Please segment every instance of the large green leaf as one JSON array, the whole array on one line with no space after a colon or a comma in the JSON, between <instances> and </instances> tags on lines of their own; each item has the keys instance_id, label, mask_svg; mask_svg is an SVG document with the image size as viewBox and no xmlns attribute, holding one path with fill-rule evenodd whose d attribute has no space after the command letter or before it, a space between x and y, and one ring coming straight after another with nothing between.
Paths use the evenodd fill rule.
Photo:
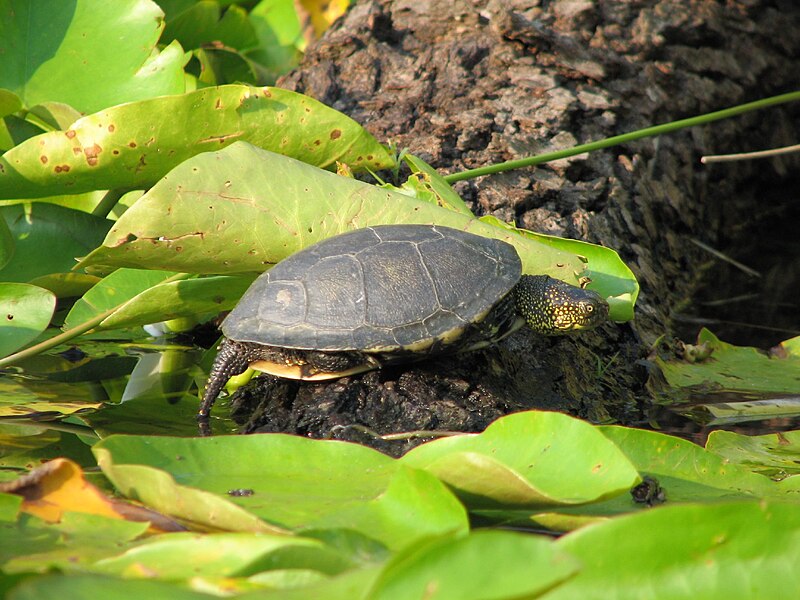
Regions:
<instances>
[{"instance_id":1,"label":"large green leaf","mask_svg":"<svg viewBox=\"0 0 800 600\"><path fill-rule=\"evenodd\" d=\"M117 308L98 325L98 329L110 329L144 325L181 317L198 316L210 313L215 314L232 308L253 280L253 275L222 276L194 279L173 280L177 274L164 271L155 271L122 268L115 271L94 286L75 304L65 319L64 328L69 329L75 327L113 309Z\"/></svg>"},{"instance_id":2,"label":"large green leaf","mask_svg":"<svg viewBox=\"0 0 800 600\"><path fill-rule=\"evenodd\" d=\"M553 249L455 212L349 178L335 175L301 162L241 142L221 151L197 156L181 164L147 193L119 219L104 241L81 265L107 267L132 266L205 273L260 271L312 243L353 228L386 223L438 223L509 241L517 248L527 272L546 273L573 283L586 266L577 256Z\"/></svg>"},{"instance_id":3,"label":"large green leaf","mask_svg":"<svg viewBox=\"0 0 800 600\"><path fill-rule=\"evenodd\" d=\"M641 473L655 477L665 492L667 501L684 502L697 502L724 499L773 497L800 502L797 492L800 487L800 478L790 478L777 483L762 475L753 473L689 441L656 432L616 426L604 426L599 428L625 454Z\"/></svg>"},{"instance_id":4,"label":"large green leaf","mask_svg":"<svg viewBox=\"0 0 800 600\"><path fill-rule=\"evenodd\" d=\"M50 291L32 285L17 283L2 283L0 287L0 357L8 355L37 338L48 327L56 305L56 298Z\"/></svg>"},{"instance_id":5,"label":"large green leaf","mask_svg":"<svg viewBox=\"0 0 800 600\"><path fill-rule=\"evenodd\" d=\"M337 573L353 566L344 556L336 555L319 541L290 535L235 533L205 534L179 533L155 537L138 544L122 553L98 561L89 569L111 575L128 576L145 570L153 578L172 580L189 579L193 577L246 577L268 569L317 568L320 572Z\"/></svg>"},{"instance_id":6,"label":"large green leaf","mask_svg":"<svg viewBox=\"0 0 800 600\"><path fill-rule=\"evenodd\" d=\"M219 44L239 50L246 50L258 45L258 38L245 10L235 5L229 7L222 13L223 6L216 0L202 0L191 3L179 2L160 3L166 14L166 26L162 35L163 40L177 39L185 49L194 49L206 44Z\"/></svg>"},{"instance_id":7,"label":"large green leaf","mask_svg":"<svg viewBox=\"0 0 800 600\"><path fill-rule=\"evenodd\" d=\"M104 189L149 187L177 165L198 154L220 149L237 141L245 141L323 168L335 166L337 160L357 169L380 169L394 164L391 156L365 129L348 117L306 96L277 88L257 88L241 85L226 85L175 96L167 96L120 105L79 119L66 131L44 133L17 146L0 157L0 198L31 198ZM223 189L240 185L236 172L220 176ZM195 188L181 188L185 195L202 196L203 192ZM183 182L171 178L180 187Z\"/></svg>"},{"instance_id":8,"label":"large green leaf","mask_svg":"<svg viewBox=\"0 0 800 600\"><path fill-rule=\"evenodd\" d=\"M465 510L441 483L425 473L412 471L378 452L353 444L331 441L317 441L283 435L223 436L190 439L173 437L111 436L95 446L94 451L105 474L121 492L165 513L220 527L206 497L202 503L188 501L189 495L219 498L220 502L233 502L250 512L277 526L298 530L307 529L349 528L363 533L393 548L399 548L425 536L467 530ZM214 495L242 489L249 491L244 495L234 495L227 501Z\"/></svg>"},{"instance_id":9,"label":"large green leaf","mask_svg":"<svg viewBox=\"0 0 800 600\"><path fill-rule=\"evenodd\" d=\"M220 596L192 591L179 584L150 580L122 579L100 575L88 575L82 574L73 576L51 575L27 579L14 588L7 598L11 600L40 600L44 598L68 598L72 600L96 600L100 598L114 598L114 600L140 600L144 598L178 600L216 600Z\"/></svg>"},{"instance_id":10,"label":"large green leaf","mask_svg":"<svg viewBox=\"0 0 800 600\"><path fill-rule=\"evenodd\" d=\"M470 507L493 506L515 507L573 505L590 502L624 493L639 481L639 475L628 459L595 428L584 422L559 413L530 411L510 415L497 420L481 434L456 436L433 441L413 449L401 459L403 463L429 471L452 487Z\"/></svg>"},{"instance_id":11,"label":"large green leaf","mask_svg":"<svg viewBox=\"0 0 800 600\"><path fill-rule=\"evenodd\" d=\"M95 2L91 0L36 0L4 0L0 5L0 52L4 68L0 71L0 86L17 93L27 107L47 101L64 102L83 112L93 112L112 105L167 94L181 93L184 89L184 52L178 43L171 44L159 52L156 47L163 25L163 13L155 3L149 0L116 0L112 2Z\"/></svg>"},{"instance_id":12,"label":"large green leaf","mask_svg":"<svg viewBox=\"0 0 800 600\"><path fill-rule=\"evenodd\" d=\"M105 329L127 327L183 317L201 316L210 313L215 315L220 312L232 309L252 282L255 276L247 274L243 275L208 277L159 284L137 295L100 323L99 327Z\"/></svg>"},{"instance_id":13,"label":"large green leaf","mask_svg":"<svg viewBox=\"0 0 800 600\"><path fill-rule=\"evenodd\" d=\"M66 318L64 324L64 329L71 329L115 307L127 302L138 295L156 286L176 274L172 272L129 269L119 269L103 279L84 294L82 298L75 303ZM164 319L156 319L148 322L156 322Z\"/></svg>"},{"instance_id":14,"label":"large green leaf","mask_svg":"<svg viewBox=\"0 0 800 600\"><path fill-rule=\"evenodd\" d=\"M83 513L66 512L58 524L49 524L35 517L24 515L16 522L0 523L0 567L5 573L24 572L46 572L51 569L76 570L110 554L119 552L121 547L148 530L148 523L134 522Z\"/></svg>"},{"instance_id":15,"label":"large green leaf","mask_svg":"<svg viewBox=\"0 0 800 600\"><path fill-rule=\"evenodd\" d=\"M38 277L71 270L76 265L76 259L86 254L100 243L112 223L108 220L78 211L55 205L35 203L0 207L0 219L6 220L15 244L15 251L11 259L0 272L0 280L26 282Z\"/></svg>"},{"instance_id":16,"label":"large green leaf","mask_svg":"<svg viewBox=\"0 0 800 600\"><path fill-rule=\"evenodd\" d=\"M6 222L0 213L0 272L7 265L13 255L15 248L15 244L14 239Z\"/></svg>"},{"instance_id":17,"label":"large green leaf","mask_svg":"<svg viewBox=\"0 0 800 600\"><path fill-rule=\"evenodd\" d=\"M263 70L266 77L273 80L285 73L298 64L301 54L306 44L297 12L296 6L293 0L261 0L253 9L249 16L259 40L259 46L248 53L248 57L258 62Z\"/></svg>"},{"instance_id":18,"label":"large green leaf","mask_svg":"<svg viewBox=\"0 0 800 600\"><path fill-rule=\"evenodd\" d=\"M578 574L542 597L547 600L568 599L634 600L642 598L746 600L757 598L795 598L800 587L800 573L796 567L800 558L800 512L795 505L751 501L746 502L664 507L613 520L564 536L554 545L581 561L582 567Z\"/></svg>"},{"instance_id":19,"label":"large green leaf","mask_svg":"<svg viewBox=\"0 0 800 600\"><path fill-rule=\"evenodd\" d=\"M579 570L579 563L565 553L560 553L549 538L504 531L477 531L467 536L442 538L408 549L394 557L384 569L369 593L369 598L376 600L404 600L414 598L434 598L468 600L497 600L535 597L566 579Z\"/></svg>"}]
</instances>

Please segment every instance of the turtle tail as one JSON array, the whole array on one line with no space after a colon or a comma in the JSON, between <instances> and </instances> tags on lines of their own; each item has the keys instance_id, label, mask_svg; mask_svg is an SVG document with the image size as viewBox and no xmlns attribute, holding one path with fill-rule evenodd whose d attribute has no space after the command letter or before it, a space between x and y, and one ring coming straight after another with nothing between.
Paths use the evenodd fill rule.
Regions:
<instances>
[{"instance_id":1,"label":"turtle tail","mask_svg":"<svg viewBox=\"0 0 800 600\"><path fill-rule=\"evenodd\" d=\"M248 368L250 361L250 352L239 343L225 339L219 347L217 355L213 363L204 392L198 415L198 420L204 421L208 420L211 409L218 395L231 377L242 373Z\"/></svg>"}]
</instances>

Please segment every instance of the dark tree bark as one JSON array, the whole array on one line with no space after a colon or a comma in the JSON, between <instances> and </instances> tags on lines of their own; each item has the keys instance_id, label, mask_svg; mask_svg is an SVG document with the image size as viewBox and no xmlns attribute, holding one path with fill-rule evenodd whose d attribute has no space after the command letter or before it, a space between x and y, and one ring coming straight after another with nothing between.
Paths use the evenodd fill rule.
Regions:
<instances>
[{"instance_id":1,"label":"dark tree bark","mask_svg":"<svg viewBox=\"0 0 800 600\"><path fill-rule=\"evenodd\" d=\"M730 318L698 310L697 297L716 299L754 291L756 316L737 304L737 320L764 321L763 308L773 306L780 332L769 343L791 336L785 331L797 327L798 251L797 155L751 162L701 166L700 155L746 151L798 143L797 107L776 108L543 166L461 183L456 188L478 214L490 214L535 231L582 239L614 248L636 273L642 288L634 323L608 326L586 337L551 340L521 332L487 353L351 378L327 385L278 384L264 379L268 398L249 427L327 435L335 425L360 424L383 432L430 428L479 430L503 413L532 407L565 410L596 421L614 419L630 423L646 418L645 370L639 363L658 336L695 332L698 325L683 326L677 315ZM381 140L393 141L447 173L559 149L797 89L800 55L800 6L790 1L560 1L372 0L359 3L308 52L302 65L279 84L312 96L354 117ZM698 241L764 271L765 277L754 280L713 257ZM248 406L252 387L240 402Z\"/></svg>"}]
</instances>

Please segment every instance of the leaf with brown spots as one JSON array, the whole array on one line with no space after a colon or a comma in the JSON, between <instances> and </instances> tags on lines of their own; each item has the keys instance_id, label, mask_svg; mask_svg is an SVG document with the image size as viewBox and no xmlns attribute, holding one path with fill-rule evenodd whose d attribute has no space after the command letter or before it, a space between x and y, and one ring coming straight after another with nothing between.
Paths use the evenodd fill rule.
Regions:
<instances>
[{"instance_id":1,"label":"leaf with brown spots","mask_svg":"<svg viewBox=\"0 0 800 600\"><path fill-rule=\"evenodd\" d=\"M112 189L144 189L154 184L170 170L199 153L218 150L238 141L244 141L322 168L334 169L337 161L349 164L355 171L376 170L393 166L392 156L364 128L348 117L306 96L277 88L257 88L240 85L213 87L178 96L166 96L117 106L79 119L65 131L48 132L26 140L0 157L0 198L36 198L50 195Z\"/></svg>"}]
</instances>

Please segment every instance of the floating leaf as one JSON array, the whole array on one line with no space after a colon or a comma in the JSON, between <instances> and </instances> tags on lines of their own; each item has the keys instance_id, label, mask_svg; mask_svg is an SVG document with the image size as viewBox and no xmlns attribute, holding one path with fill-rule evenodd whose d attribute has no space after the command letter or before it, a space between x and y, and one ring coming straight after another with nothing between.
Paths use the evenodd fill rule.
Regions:
<instances>
[{"instance_id":1,"label":"floating leaf","mask_svg":"<svg viewBox=\"0 0 800 600\"><path fill-rule=\"evenodd\" d=\"M714 453L733 463L752 471L770 476L783 476L787 474L800 475L800 431L788 431L756 436L750 436L722 430L710 432L706 445L706 450Z\"/></svg>"},{"instance_id":2,"label":"floating leaf","mask_svg":"<svg viewBox=\"0 0 800 600\"><path fill-rule=\"evenodd\" d=\"M73 328L131 300L143 292L152 288L165 280L178 274L172 272L129 269L119 269L103 279L74 304L66 318L64 324L65 329Z\"/></svg>"},{"instance_id":3,"label":"floating leaf","mask_svg":"<svg viewBox=\"0 0 800 600\"><path fill-rule=\"evenodd\" d=\"M48 327L56 305L56 298L50 291L32 285L20 283L3 283L0 287L0 357L8 355L37 338Z\"/></svg>"},{"instance_id":4,"label":"floating leaf","mask_svg":"<svg viewBox=\"0 0 800 600\"><path fill-rule=\"evenodd\" d=\"M195 524L218 530L276 533L283 533L280 528L267 524L251 513L237 506L219 495L177 484L174 478L168 473L159 469L140 465L114 464L111 453L99 444L93 448L98 464L117 489L130 498L137 500L161 512Z\"/></svg>"},{"instance_id":5,"label":"floating leaf","mask_svg":"<svg viewBox=\"0 0 800 600\"><path fill-rule=\"evenodd\" d=\"M480 435L462 435L436 440L413 449L400 460L404 463L431 472L454 489L470 507L495 506L549 506L582 504L621 494L637 483L640 475L621 452L591 425L559 413L530 411L510 415L497 420Z\"/></svg>"},{"instance_id":6,"label":"floating leaf","mask_svg":"<svg viewBox=\"0 0 800 600\"><path fill-rule=\"evenodd\" d=\"M220 528L235 529L219 522L219 504L233 502L270 523L289 529L325 529L348 527L396 549L424 536L466 530L466 516L463 508L438 480L423 473L412 472L380 453L358 445L332 441L317 441L283 435L223 436L190 439L170 437L112 436L95 445L94 451L105 474L122 493L162 512ZM247 490L246 494L231 495L229 502L214 494L225 495L232 490Z\"/></svg>"},{"instance_id":7,"label":"floating leaf","mask_svg":"<svg viewBox=\"0 0 800 600\"><path fill-rule=\"evenodd\" d=\"M664 507L616 519L566 535L555 543L556 547L579 560L583 567L575 576L541 597L548 600L567 599L632 600L636 598L668 598L672 600L707 598L724 598L728 600L749 600L753 598L789 598L800 588L800 576L796 567L800 557L800 512L795 505L753 501Z\"/></svg>"},{"instance_id":8,"label":"floating leaf","mask_svg":"<svg viewBox=\"0 0 800 600\"><path fill-rule=\"evenodd\" d=\"M68 571L82 570L88 565L106 556L120 552L126 544L145 533L149 523L123 520L85 513L65 512L59 523L49 524L36 517L27 514L20 517L17 522L0 522L0 568L5 573L42 573L56 568Z\"/></svg>"},{"instance_id":9,"label":"floating leaf","mask_svg":"<svg viewBox=\"0 0 800 600\"><path fill-rule=\"evenodd\" d=\"M348 117L306 96L277 88L255 88L240 84L203 89L177 96L167 96L124 104L78 119L68 130L44 133L17 146L0 157L0 198L29 198L68 193L73 194L101 189L145 188L155 183L169 171L195 155L223 148L240 139L319 167L335 167L336 161L345 162L355 169L379 169L392 165L392 159L384 148L360 125ZM196 198L203 193L194 188L184 188L184 192ZM228 188L234 176L219 174Z\"/></svg>"},{"instance_id":10,"label":"floating leaf","mask_svg":"<svg viewBox=\"0 0 800 600\"><path fill-rule=\"evenodd\" d=\"M150 522L154 530L169 531L179 531L185 528L155 512L108 497L86 480L79 465L66 458L59 458L47 462L12 482L0 484L0 492L18 494L24 498L20 510L34 515L49 523L59 522L67 511L78 512L139 522Z\"/></svg>"},{"instance_id":11,"label":"floating leaf","mask_svg":"<svg viewBox=\"0 0 800 600\"><path fill-rule=\"evenodd\" d=\"M27 107L49 101L64 102L83 112L93 112L112 105L156 96L184 92L184 52L176 42L159 51L157 45L163 24L163 13L155 3L148 0L122 0L98 4L89 0L78 0L68 3L57 0L6 0L3 9L3 18L0 22L0 50L5 68L0 73L0 86L18 94Z\"/></svg>"},{"instance_id":12,"label":"floating leaf","mask_svg":"<svg viewBox=\"0 0 800 600\"><path fill-rule=\"evenodd\" d=\"M232 309L252 282L255 275L245 275L208 277L178 281L166 282L153 286L134 297L102 322L99 327L105 329L127 327L183 317L204 315L209 313L216 314L223 311Z\"/></svg>"},{"instance_id":13,"label":"floating leaf","mask_svg":"<svg viewBox=\"0 0 800 600\"><path fill-rule=\"evenodd\" d=\"M698 502L722 499L775 497L800 502L796 492L800 479L789 478L778 484L763 475L755 474L689 441L656 432L615 426L605 426L598 428L625 454L641 473L655 477L665 492L667 501L684 502L691 501Z\"/></svg>"},{"instance_id":14,"label":"floating leaf","mask_svg":"<svg viewBox=\"0 0 800 600\"><path fill-rule=\"evenodd\" d=\"M49 460L60 457L68 456L71 460L84 467L96 465L88 445L73 434L45 429L40 425L34 426L0 422L0 467L12 467L29 470Z\"/></svg>"},{"instance_id":15,"label":"floating leaf","mask_svg":"<svg viewBox=\"0 0 800 600\"><path fill-rule=\"evenodd\" d=\"M301 52L307 45L302 33L297 13L294 0L270 0L259 2L250 13L250 20L259 39L259 46L247 53L248 58L258 62L266 78L273 81L279 76L287 72L297 65L301 57Z\"/></svg>"},{"instance_id":16,"label":"floating leaf","mask_svg":"<svg viewBox=\"0 0 800 600\"><path fill-rule=\"evenodd\" d=\"M549 538L506 531L476 531L467 536L436 539L398 554L386 566L370 591L369 598L376 600L403 600L411 598L450 598L464 600L479 600L523 598L533 598L568 578L579 570L579 563L566 554L559 552Z\"/></svg>"},{"instance_id":17,"label":"floating leaf","mask_svg":"<svg viewBox=\"0 0 800 600\"><path fill-rule=\"evenodd\" d=\"M771 357L758 349L750 347L740 347L722 342L710 330L703 328L698 336L697 346L705 346L708 358L695 362L690 362L678 359L667 362L657 358L656 363L666 378L669 385L680 388L702 386L704 390L770 393L796 393L800 386L800 356L788 356L784 358Z\"/></svg>"},{"instance_id":18,"label":"floating leaf","mask_svg":"<svg viewBox=\"0 0 800 600\"><path fill-rule=\"evenodd\" d=\"M227 533L219 534L199 534L183 533L151 538L120 554L97 562L92 570L125 577L133 577L146 573L148 577L171 580L189 579L195 577L213 578L222 577L247 577L265 570L318 566L318 571L337 573L354 566L343 557L335 555L320 542L316 540L287 535Z\"/></svg>"},{"instance_id":19,"label":"floating leaf","mask_svg":"<svg viewBox=\"0 0 800 600\"><path fill-rule=\"evenodd\" d=\"M168 2L163 7L166 13L166 26L161 38L165 40L177 39L184 49L195 49L207 44L215 43L241 50L246 50L258 45L258 39L245 11L234 4L227 7L222 14L223 6L217 1L204 1L202 2L184 3Z\"/></svg>"},{"instance_id":20,"label":"floating leaf","mask_svg":"<svg viewBox=\"0 0 800 600\"><path fill-rule=\"evenodd\" d=\"M40 600L44 598L68 598L72 600L96 600L100 598L114 598L114 600L140 600L144 598L169 598L169 600L217 600L219 596L192 591L179 584L147 580L126 580L100 575L90 575L82 574L70 576L51 575L26 579L15 588L9 596L9 600Z\"/></svg>"},{"instance_id":21,"label":"floating leaf","mask_svg":"<svg viewBox=\"0 0 800 600\"><path fill-rule=\"evenodd\" d=\"M13 237L4 218L0 214L0 272L8 264L14 252L15 246L14 238Z\"/></svg>"}]
</instances>

